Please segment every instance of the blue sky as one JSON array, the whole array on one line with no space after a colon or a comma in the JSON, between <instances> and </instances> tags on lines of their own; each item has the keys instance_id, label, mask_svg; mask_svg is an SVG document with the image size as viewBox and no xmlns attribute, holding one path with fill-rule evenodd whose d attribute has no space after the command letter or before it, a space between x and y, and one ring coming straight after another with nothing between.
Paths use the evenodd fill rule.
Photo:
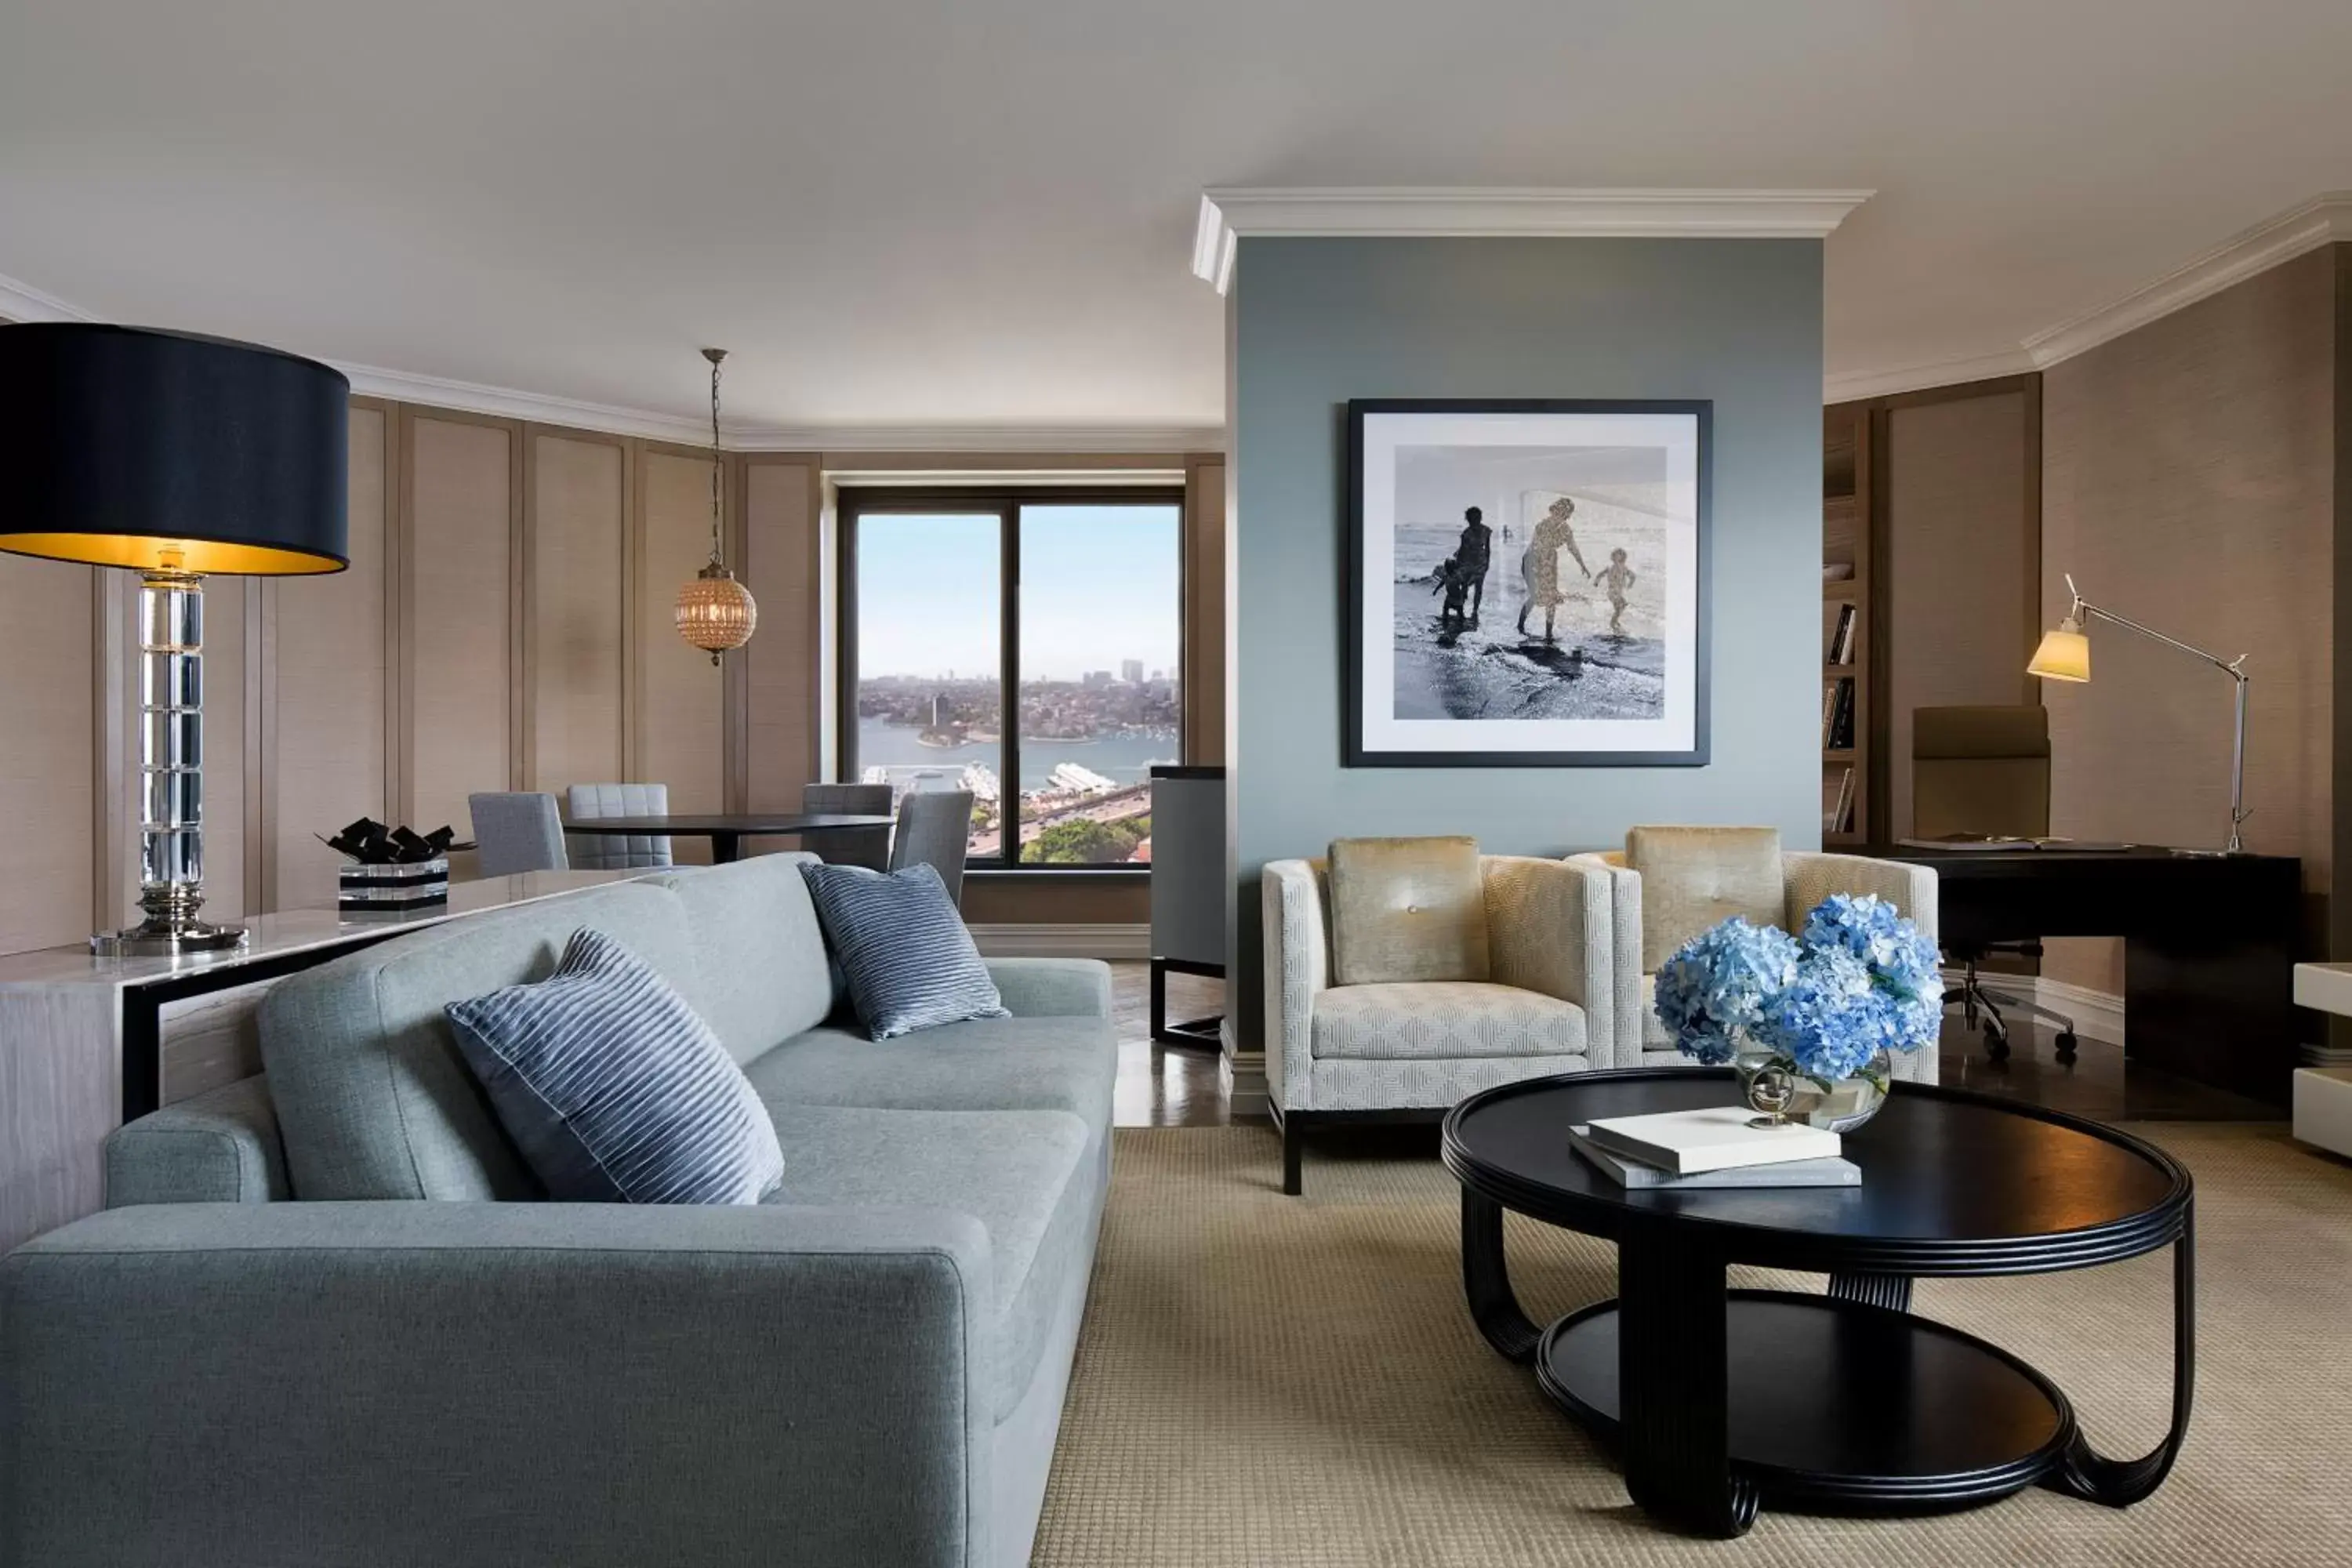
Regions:
<instances>
[{"instance_id":1,"label":"blue sky","mask_svg":"<svg viewBox=\"0 0 2352 1568\"><path fill-rule=\"evenodd\" d=\"M1088 670L1118 670L1124 658L1140 659L1148 669L1170 669L1176 664L1179 637L1180 510L1173 505L1116 506L1025 506L1022 511L1024 679L1076 679ZM1000 561L994 517L871 513L857 521L858 665L860 676L975 674L995 670L999 658Z\"/></svg>"}]
</instances>

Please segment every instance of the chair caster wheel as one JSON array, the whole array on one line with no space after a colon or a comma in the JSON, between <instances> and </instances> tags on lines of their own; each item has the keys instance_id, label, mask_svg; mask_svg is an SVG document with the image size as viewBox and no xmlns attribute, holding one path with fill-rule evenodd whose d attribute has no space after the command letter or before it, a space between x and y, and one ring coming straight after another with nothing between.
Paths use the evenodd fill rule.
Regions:
<instances>
[{"instance_id":1,"label":"chair caster wheel","mask_svg":"<svg viewBox=\"0 0 2352 1568\"><path fill-rule=\"evenodd\" d=\"M2071 1064L2077 1060L2077 1037L2069 1030L2056 1035L2053 1041L2058 1060L2063 1063Z\"/></svg>"},{"instance_id":2,"label":"chair caster wheel","mask_svg":"<svg viewBox=\"0 0 2352 1568\"><path fill-rule=\"evenodd\" d=\"M1987 1030L1986 1048L1989 1058L1999 1063L2007 1060L2011 1051L2010 1044L2005 1034Z\"/></svg>"}]
</instances>

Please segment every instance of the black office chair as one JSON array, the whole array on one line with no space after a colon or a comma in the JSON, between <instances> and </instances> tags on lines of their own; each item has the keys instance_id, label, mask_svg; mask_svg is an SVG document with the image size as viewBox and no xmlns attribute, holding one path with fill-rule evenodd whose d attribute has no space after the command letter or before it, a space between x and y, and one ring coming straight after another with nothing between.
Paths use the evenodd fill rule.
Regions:
<instances>
[{"instance_id":1,"label":"black office chair","mask_svg":"<svg viewBox=\"0 0 2352 1568\"><path fill-rule=\"evenodd\" d=\"M1922 839L1959 836L2041 837L2048 836L2051 757L2046 710L2022 705L1928 707L1913 710L1913 835ZM1989 1057L1999 1062L2010 1054L2006 1011L2057 1025L2053 1041L2060 1061L2074 1062L2078 1044L2073 1018L1981 984L1977 964L1993 952L2039 959L2044 951L2038 939L1949 944L1947 952L1963 966L1962 983L1947 990L1946 1005L1959 1005L1967 1028L1983 1027Z\"/></svg>"}]
</instances>

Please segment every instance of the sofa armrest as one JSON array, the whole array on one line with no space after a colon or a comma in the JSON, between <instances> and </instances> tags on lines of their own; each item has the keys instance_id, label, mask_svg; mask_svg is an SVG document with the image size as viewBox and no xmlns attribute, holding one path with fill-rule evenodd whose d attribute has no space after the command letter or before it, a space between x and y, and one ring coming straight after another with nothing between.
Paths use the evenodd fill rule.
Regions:
<instances>
[{"instance_id":1,"label":"sofa armrest","mask_svg":"<svg viewBox=\"0 0 2352 1568\"><path fill-rule=\"evenodd\" d=\"M429 1563L447 1568L781 1561L971 1566L989 1560L989 1247L976 1219L929 1210L379 1202L154 1206L108 1211L35 1240L0 1263L0 1561L68 1568L194 1563Z\"/></svg>"},{"instance_id":2,"label":"sofa armrest","mask_svg":"<svg viewBox=\"0 0 2352 1568\"><path fill-rule=\"evenodd\" d=\"M256 1075L161 1109L113 1131L104 1144L105 1202L110 1209L136 1205L209 1202L259 1203L283 1201L290 1195L282 1143L265 1075Z\"/></svg>"},{"instance_id":3,"label":"sofa armrest","mask_svg":"<svg viewBox=\"0 0 2352 1568\"><path fill-rule=\"evenodd\" d=\"M1572 861L1487 855L1481 859L1489 938L1491 978L1496 983L1546 994L1580 1005L1585 1014L1589 1063L1597 1068L1617 1065L1612 889L1606 869Z\"/></svg>"},{"instance_id":4,"label":"sofa armrest","mask_svg":"<svg viewBox=\"0 0 2352 1568\"><path fill-rule=\"evenodd\" d=\"M1568 858L1568 863L1591 869L1608 878L1612 902L1612 941L1615 983L1613 1007L1616 1025L1616 1067L1631 1068L1643 1065L1645 1018L1641 983L1644 971L1641 878L1625 865L1622 850L1583 852Z\"/></svg>"},{"instance_id":5,"label":"sofa armrest","mask_svg":"<svg viewBox=\"0 0 2352 1568\"><path fill-rule=\"evenodd\" d=\"M1108 964L1097 959L1027 958L987 959L986 966L1006 1008L1018 1017L1094 1016L1108 1019L1112 1016L1111 973Z\"/></svg>"},{"instance_id":6,"label":"sofa armrest","mask_svg":"<svg viewBox=\"0 0 2352 1568\"><path fill-rule=\"evenodd\" d=\"M1933 942L1939 938L1937 878L1933 868L1873 858L1829 853L1791 851L1783 854L1787 904L1786 929L1800 931L1810 911L1831 894L1875 895L1891 903ZM1895 1058L1895 1077L1899 1080L1935 1083L1939 1078L1938 1052L1933 1045Z\"/></svg>"},{"instance_id":7,"label":"sofa armrest","mask_svg":"<svg viewBox=\"0 0 2352 1568\"><path fill-rule=\"evenodd\" d=\"M1269 1096L1282 1110L1311 1109L1311 1024L1314 997L1329 986L1330 953L1322 864L1297 858L1269 861L1261 871L1265 1024L1264 1051Z\"/></svg>"}]
</instances>

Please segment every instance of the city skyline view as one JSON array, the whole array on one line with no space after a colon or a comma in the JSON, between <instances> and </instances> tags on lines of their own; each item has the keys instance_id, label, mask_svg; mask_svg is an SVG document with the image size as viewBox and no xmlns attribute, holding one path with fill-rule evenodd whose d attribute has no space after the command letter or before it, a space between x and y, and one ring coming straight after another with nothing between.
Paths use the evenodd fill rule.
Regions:
<instances>
[{"instance_id":1,"label":"city skyline view","mask_svg":"<svg viewBox=\"0 0 2352 1568\"><path fill-rule=\"evenodd\" d=\"M1090 672L1120 676L1129 660L1167 676L1177 668L1180 637L1181 508L1157 503L1117 505L1039 504L1021 507L1021 680L1080 682ZM997 520L992 513L875 513L857 519L857 655L859 678L986 679L1001 667L1001 560Z\"/></svg>"}]
</instances>

